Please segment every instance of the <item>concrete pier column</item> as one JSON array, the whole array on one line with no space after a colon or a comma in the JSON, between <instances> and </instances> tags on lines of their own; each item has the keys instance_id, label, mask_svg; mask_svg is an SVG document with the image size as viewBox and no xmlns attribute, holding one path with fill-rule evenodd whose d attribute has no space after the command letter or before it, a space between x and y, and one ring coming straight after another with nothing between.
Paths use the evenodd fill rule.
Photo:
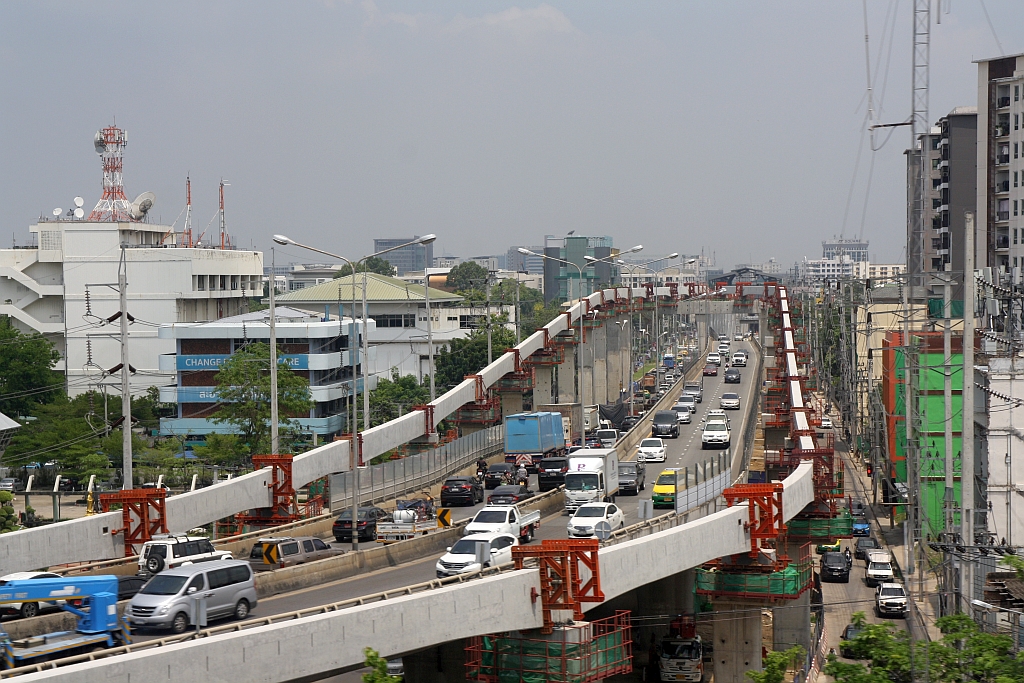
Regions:
<instances>
[{"instance_id":1,"label":"concrete pier column","mask_svg":"<svg viewBox=\"0 0 1024 683\"><path fill-rule=\"evenodd\" d=\"M798 644L806 652L810 652L812 639L810 613L810 603L811 591L807 590L795 600L788 600L783 604L773 610L773 649L777 651L787 650Z\"/></svg>"},{"instance_id":2,"label":"concrete pier column","mask_svg":"<svg viewBox=\"0 0 1024 683\"><path fill-rule=\"evenodd\" d=\"M452 681L465 681L465 665L466 657L464 640L446 642L441 645L403 656L404 679L405 683L448 683Z\"/></svg>"},{"instance_id":3,"label":"concrete pier column","mask_svg":"<svg viewBox=\"0 0 1024 683\"><path fill-rule=\"evenodd\" d=\"M522 393L516 392L504 392L500 394L501 400L502 417L523 412L523 397Z\"/></svg>"},{"instance_id":4,"label":"concrete pier column","mask_svg":"<svg viewBox=\"0 0 1024 683\"><path fill-rule=\"evenodd\" d=\"M640 587L587 611L587 619L596 619L611 616L618 610L630 610L634 619L633 632L635 671L640 672L648 663L648 654L652 636L657 643L668 634L669 629L666 620L682 615L693 615L696 569L689 569Z\"/></svg>"},{"instance_id":5,"label":"concrete pier column","mask_svg":"<svg viewBox=\"0 0 1024 683\"><path fill-rule=\"evenodd\" d=\"M582 401L584 405L595 405L597 402L596 398L594 378L596 374L594 370L593 360L594 356L594 336L597 328L586 328L586 343L581 344L579 354L580 366L578 380L581 382L583 393Z\"/></svg>"},{"instance_id":6,"label":"concrete pier column","mask_svg":"<svg viewBox=\"0 0 1024 683\"><path fill-rule=\"evenodd\" d=\"M622 340L627 336L618 320L608 322L606 326L606 365L608 402L614 402L619 396L621 391L626 389L623 365L623 353L624 347Z\"/></svg>"},{"instance_id":7,"label":"concrete pier column","mask_svg":"<svg viewBox=\"0 0 1024 683\"><path fill-rule=\"evenodd\" d=\"M553 374L554 368L550 367L536 367L534 377L533 401L534 405L553 403Z\"/></svg>"},{"instance_id":8,"label":"concrete pier column","mask_svg":"<svg viewBox=\"0 0 1024 683\"><path fill-rule=\"evenodd\" d=\"M590 345L593 356L593 379L592 384L595 403L609 403L607 363L607 335L608 323L599 327L593 328Z\"/></svg>"},{"instance_id":9,"label":"concrete pier column","mask_svg":"<svg viewBox=\"0 0 1024 683\"><path fill-rule=\"evenodd\" d=\"M558 365L556 370L557 380L557 391L558 403L568 403L577 401L575 384L576 378L575 351L574 347L566 347L564 362Z\"/></svg>"},{"instance_id":10,"label":"concrete pier column","mask_svg":"<svg viewBox=\"0 0 1024 683\"><path fill-rule=\"evenodd\" d=\"M750 683L746 671L762 671L762 638L761 609L754 603L728 603L716 600L713 623L714 631L714 677L716 683Z\"/></svg>"}]
</instances>

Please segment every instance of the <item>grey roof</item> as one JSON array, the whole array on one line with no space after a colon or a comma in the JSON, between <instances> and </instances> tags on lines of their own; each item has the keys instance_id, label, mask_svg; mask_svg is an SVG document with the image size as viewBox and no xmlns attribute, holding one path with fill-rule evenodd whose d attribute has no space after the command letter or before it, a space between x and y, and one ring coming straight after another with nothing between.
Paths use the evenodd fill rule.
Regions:
<instances>
[{"instance_id":1,"label":"grey roof","mask_svg":"<svg viewBox=\"0 0 1024 683\"><path fill-rule=\"evenodd\" d=\"M223 318L211 322L214 324L250 322L259 321L268 321L270 312L268 308L264 310L246 313ZM275 305L275 317L277 320L288 319L307 320L311 318L315 318L319 320L321 316L312 312L288 307Z\"/></svg>"},{"instance_id":2,"label":"grey roof","mask_svg":"<svg viewBox=\"0 0 1024 683\"><path fill-rule=\"evenodd\" d=\"M969 106L959 106L954 108L947 116L968 115L977 115L978 111L976 104Z\"/></svg>"}]
</instances>

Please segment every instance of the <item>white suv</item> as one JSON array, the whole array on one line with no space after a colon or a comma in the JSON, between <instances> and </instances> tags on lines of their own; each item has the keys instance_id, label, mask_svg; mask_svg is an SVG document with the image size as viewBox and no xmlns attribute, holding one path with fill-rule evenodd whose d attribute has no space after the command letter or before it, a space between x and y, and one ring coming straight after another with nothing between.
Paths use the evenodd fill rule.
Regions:
<instances>
[{"instance_id":1,"label":"white suv","mask_svg":"<svg viewBox=\"0 0 1024 683\"><path fill-rule=\"evenodd\" d=\"M138 564L140 572L156 574L166 569L207 561L234 559L231 552L214 548L210 540L204 537L188 536L160 535L145 543L139 557Z\"/></svg>"},{"instance_id":2,"label":"white suv","mask_svg":"<svg viewBox=\"0 0 1024 683\"><path fill-rule=\"evenodd\" d=\"M895 615L906 619L907 607L907 596L904 587L898 583L885 582L880 584L876 590L875 601L875 608L876 616L881 617L885 615Z\"/></svg>"},{"instance_id":3,"label":"white suv","mask_svg":"<svg viewBox=\"0 0 1024 683\"><path fill-rule=\"evenodd\" d=\"M721 447L725 448L729 447L731 434L727 423L723 422L716 421L705 423L701 437L701 446L703 450L712 447Z\"/></svg>"}]
</instances>

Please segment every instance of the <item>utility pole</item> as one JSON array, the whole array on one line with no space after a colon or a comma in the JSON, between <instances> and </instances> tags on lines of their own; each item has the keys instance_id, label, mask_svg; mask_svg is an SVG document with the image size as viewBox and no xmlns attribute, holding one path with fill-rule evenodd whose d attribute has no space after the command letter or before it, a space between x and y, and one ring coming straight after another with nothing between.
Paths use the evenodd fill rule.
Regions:
<instances>
[{"instance_id":1,"label":"utility pole","mask_svg":"<svg viewBox=\"0 0 1024 683\"><path fill-rule=\"evenodd\" d=\"M944 531L948 534L954 529L953 460L952 412L951 321L951 289L950 274L947 270L943 283L943 343L944 449ZM946 553L943 569L944 573L943 582L944 586L945 614L951 613L948 608L953 607L953 612L960 612L959 602L953 606L948 603L954 592L951 557Z\"/></svg>"},{"instance_id":2,"label":"utility pole","mask_svg":"<svg viewBox=\"0 0 1024 683\"><path fill-rule=\"evenodd\" d=\"M975 264L975 212L965 212L965 234L964 281L965 285L964 308L963 352L962 430L961 483L961 514L962 536L969 545L974 543L974 418L974 350L976 291ZM974 565L970 562L961 562L961 592L968 605L975 597L973 574Z\"/></svg>"},{"instance_id":3,"label":"utility pole","mask_svg":"<svg viewBox=\"0 0 1024 683\"><path fill-rule=\"evenodd\" d=\"M487 348L488 366L493 362L492 347L492 336L491 325L490 304L491 282L491 273L488 271L485 281L485 313L487 340Z\"/></svg>"},{"instance_id":4,"label":"utility pole","mask_svg":"<svg viewBox=\"0 0 1024 683\"><path fill-rule=\"evenodd\" d=\"M271 418L271 451L274 455L279 453L279 423L278 400L278 377L275 292L276 286L276 272L275 249L272 247L272 271L269 292L269 320L270 342L270 371L271 393L270 400Z\"/></svg>"},{"instance_id":5,"label":"utility pole","mask_svg":"<svg viewBox=\"0 0 1024 683\"><path fill-rule=\"evenodd\" d=\"M429 268L425 267L424 271L425 279L424 287L425 305L427 321L428 364L429 374L429 382L430 402L432 403L436 397L435 391L434 350L432 339L432 315L430 307L430 291Z\"/></svg>"},{"instance_id":6,"label":"utility pole","mask_svg":"<svg viewBox=\"0 0 1024 683\"><path fill-rule=\"evenodd\" d=\"M126 258L126 246L121 244L121 260L118 275L118 282L120 306L121 369L122 416L123 448L123 489L128 490L133 488L133 463L131 421L130 371L128 349L128 328Z\"/></svg>"}]
</instances>

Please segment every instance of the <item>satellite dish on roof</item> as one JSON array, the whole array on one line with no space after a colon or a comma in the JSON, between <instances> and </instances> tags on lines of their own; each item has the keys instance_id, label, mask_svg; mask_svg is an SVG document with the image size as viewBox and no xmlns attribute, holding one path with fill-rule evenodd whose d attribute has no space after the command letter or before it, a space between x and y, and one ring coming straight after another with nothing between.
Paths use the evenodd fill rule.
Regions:
<instances>
[{"instance_id":1,"label":"satellite dish on roof","mask_svg":"<svg viewBox=\"0 0 1024 683\"><path fill-rule=\"evenodd\" d=\"M84 217L84 210L80 207L79 207L74 210L74 214L75 218L80 219Z\"/></svg>"},{"instance_id":2,"label":"satellite dish on roof","mask_svg":"<svg viewBox=\"0 0 1024 683\"><path fill-rule=\"evenodd\" d=\"M153 206L155 199L155 194L147 191L139 195L131 204L130 213L133 219L140 220L146 216Z\"/></svg>"},{"instance_id":3,"label":"satellite dish on roof","mask_svg":"<svg viewBox=\"0 0 1024 683\"><path fill-rule=\"evenodd\" d=\"M83 207L84 203L84 199L79 196L74 197L74 202L75 206L80 208Z\"/></svg>"},{"instance_id":4,"label":"satellite dish on roof","mask_svg":"<svg viewBox=\"0 0 1024 683\"><path fill-rule=\"evenodd\" d=\"M106 146L104 136L102 131L97 131L94 140L94 147L97 154L102 154L106 151Z\"/></svg>"},{"instance_id":5,"label":"satellite dish on roof","mask_svg":"<svg viewBox=\"0 0 1024 683\"><path fill-rule=\"evenodd\" d=\"M54 209L52 213L55 217L59 217L63 210L59 207Z\"/></svg>"}]
</instances>

